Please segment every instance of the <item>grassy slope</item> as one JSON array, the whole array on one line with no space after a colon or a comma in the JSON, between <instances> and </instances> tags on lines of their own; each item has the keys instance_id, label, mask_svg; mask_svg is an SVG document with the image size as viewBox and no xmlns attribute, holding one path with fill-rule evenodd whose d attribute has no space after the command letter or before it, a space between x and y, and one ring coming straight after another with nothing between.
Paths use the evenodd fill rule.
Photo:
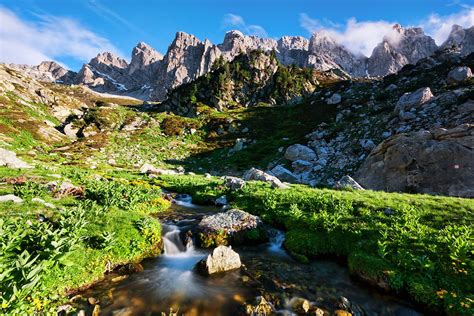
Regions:
<instances>
[{"instance_id":1,"label":"grassy slope","mask_svg":"<svg viewBox=\"0 0 474 316\"><path fill-rule=\"evenodd\" d=\"M137 180L114 179L94 180L79 170L64 167L54 171L62 174L85 188L85 197L80 199L70 197L54 198L52 193L47 191L44 186L46 182L57 179L47 175L52 171L37 169L30 171L26 174L29 180L23 185L3 184L0 188L1 195L14 193L24 199L24 204L0 203L0 245L2 256L0 256L0 313L12 313L29 314L35 311L54 312L57 305L65 300L64 292L100 279L107 270L117 265L132 262L139 262L145 257L160 253L161 231L159 222L150 215L166 209L169 204L161 198L159 188ZM1 167L0 178L9 179L26 173ZM52 209L30 200L34 197L40 197L53 204L58 208ZM47 220L43 222L38 219L40 215L46 216Z\"/></svg>"},{"instance_id":2,"label":"grassy slope","mask_svg":"<svg viewBox=\"0 0 474 316\"><path fill-rule=\"evenodd\" d=\"M282 227L288 232L285 247L299 259L305 261L309 257L325 255L345 258L352 272L370 283L396 291L405 292L415 301L432 310L443 310L450 314L472 314L473 308L474 273L473 248L472 244L474 201L469 199L364 191L340 191L325 189L314 189L298 185L286 190L275 190L264 184L251 182L242 190L237 192L227 192L219 179L207 179L197 176L184 176L178 177L162 176L157 182L168 190L192 194L196 201L203 203L225 193L233 205L260 216L266 221Z\"/></svg>"}]
</instances>

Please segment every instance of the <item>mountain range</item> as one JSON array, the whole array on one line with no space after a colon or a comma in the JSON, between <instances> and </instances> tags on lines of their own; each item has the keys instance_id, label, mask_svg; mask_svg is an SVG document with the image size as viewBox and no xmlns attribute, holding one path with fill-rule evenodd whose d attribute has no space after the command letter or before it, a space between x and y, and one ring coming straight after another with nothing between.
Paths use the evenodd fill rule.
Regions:
<instances>
[{"instance_id":1,"label":"mountain range","mask_svg":"<svg viewBox=\"0 0 474 316\"><path fill-rule=\"evenodd\" d=\"M227 32L222 43L215 45L208 40L202 41L190 34L178 32L164 56L146 43L140 42L132 50L130 64L124 59L109 52L102 52L81 67L79 72L75 73L54 62L46 61L37 66L17 65L9 65L26 72L35 79L67 84L83 84L98 92L132 96L143 100L162 101L166 99L169 92L182 84L187 83L211 71L213 64L220 59L230 61L240 54L256 50L275 51L278 61L284 65L313 68L320 71L335 69L353 77L381 77L395 73L408 64L414 64L421 59L430 56L440 48L454 47L464 56L474 51L474 27L465 29L455 24L448 38L439 48L432 37L425 34L421 28L404 28L398 24L394 24L391 35L385 37L374 49L370 57L363 56L352 52L323 31L314 33L309 40L300 36L284 36L278 40L245 35L241 32L235 30Z\"/></svg>"}]
</instances>

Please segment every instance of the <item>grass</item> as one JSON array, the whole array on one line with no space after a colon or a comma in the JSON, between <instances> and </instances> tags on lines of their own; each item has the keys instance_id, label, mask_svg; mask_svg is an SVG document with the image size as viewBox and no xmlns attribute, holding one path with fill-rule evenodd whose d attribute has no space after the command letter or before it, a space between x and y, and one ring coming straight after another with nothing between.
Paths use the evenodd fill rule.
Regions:
<instances>
[{"instance_id":1,"label":"grass","mask_svg":"<svg viewBox=\"0 0 474 316\"><path fill-rule=\"evenodd\" d=\"M472 244L474 216L474 201L469 199L366 191L340 191L325 189L316 189L295 185L286 190L276 190L263 183L249 182L242 191L229 192L218 178L208 179L198 176L161 176L157 183L167 189L175 192L192 194L196 203L204 203L224 194L234 206L260 216L267 222L283 228L287 231L285 246L301 262L321 255L345 259L353 274L374 285L396 292L408 294L413 301L432 311L443 311L449 314L473 314L474 288L474 249Z\"/></svg>"},{"instance_id":2,"label":"grass","mask_svg":"<svg viewBox=\"0 0 474 316\"><path fill-rule=\"evenodd\" d=\"M170 204L161 198L161 192L158 187L139 180L130 180L114 178L95 180L76 168L74 173L67 167L58 171L67 174L86 190L82 199L67 196L57 199L45 187L45 182L52 180L45 175L45 170L33 170L26 173L1 167L0 174L6 180L25 175L26 182L2 185L0 189L2 194L14 193L25 201L21 204L0 203L0 314L15 314L54 313L57 306L67 300L64 293L100 279L106 271L111 271L115 266L131 262L138 262L147 257L161 253L161 228L159 222L151 215L167 208ZM33 197L39 197L55 205L54 209L49 208L40 203L31 202Z\"/></svg>"}]
</instances>

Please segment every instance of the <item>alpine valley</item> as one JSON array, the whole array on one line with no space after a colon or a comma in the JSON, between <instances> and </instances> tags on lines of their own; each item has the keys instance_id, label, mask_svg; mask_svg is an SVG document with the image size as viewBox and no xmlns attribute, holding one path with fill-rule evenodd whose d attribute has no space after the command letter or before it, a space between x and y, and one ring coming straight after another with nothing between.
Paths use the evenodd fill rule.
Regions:
<instances>
[{"instance_id":1,"label":"alpine valley","mask_svg":"<svg viewBox=\"0 0 474 316\"><path fill-rule=\"evenodd\" d=\"M470 315L474 314L474 27L453 26L448 39L440 46L420 28L405 28L397 23L367 57L353 52L323 30L309 37L287 36L277 39L245 35L237 30L227 32L221 44L216 44L179 31L164 55L141 41L132 50L130 62L109 52L100 53L75 73L50 60L36 66L0 63L0 315L394 315Z\"/></svg>"}]
</instances>

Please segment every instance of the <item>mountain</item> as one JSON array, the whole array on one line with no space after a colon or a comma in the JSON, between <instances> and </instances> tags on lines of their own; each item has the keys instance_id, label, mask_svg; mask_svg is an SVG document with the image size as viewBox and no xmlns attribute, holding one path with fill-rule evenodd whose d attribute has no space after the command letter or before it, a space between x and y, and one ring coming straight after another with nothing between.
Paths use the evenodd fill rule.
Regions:
<instances>
[{"instance_id":1,"label":"mountain","mask_svg":"<svg viewBox=\"0 0 474 316\"><path fill-rule=\"evenodd\" d=\"M442 47L447 48L455 48L464 56L474 51L474 26L464 30L461 26L457 25L453 25L451 32L448 38L442 46Z\"/></svg>"},{"instance_id":2,"label":"mountain","mask_svg":"<svg viewBox=\"0 0 474 316\"><path fill-rule=\"evenodd\" d=\"M433 39L425 34L421 28L414 28L404 29L398 24L393 26L394 34L384 37L383 41L375 47L370 58L368 60L368 73L374 76L383 76L397 72L404 66L408 64L414 64L419 60L433 54L438 48Z\"/></svg>"},{"instance_id":3,"label":"mountain","mask_svg":"<svg viewBox=\"0 0 474 316\"><path fill-rule=\"evenodd\" d=\"M421 28L404 28L397 24L393 26L392 33L385 37L381 43L376 46L369 57L359 55L352 52L324 31L314 33L310 39L298 36L284 36L278 40L248 36L237 30L227 32L222 43L216 45L207 40L202 41L193 35L179 31L165 54L161 54L143 42L138 43L132 50L130 63L120 57L108 52L99 54L84 65L77 75L52 62L45 62L37 66L15 66L27 71L36 78L43 81L83 84L96 91L131 96L145 100L163 101L173 89L183 84L188 83L209 72L216 61L221 57L227 61L232 61L236 56L256 50L266 52L275 51L277 59L281 64L313 68L320 71L336 69L353 77L365 77L369 76L380 77L395 73L408 64L415 64L421 59L432 55L438 48L433 39L424 33ZM474 27L467 29L455 25L448 39L440 48L455 46L461 55L465 56L474 50Z\"/></svg>"},{"instance_id":4,"label":"mountain","mask_svg":"<svg viewBox=\"0 0 474 316\"><path fill-rule=\"evenodd\" d=\"M8 66L14 69L16 69L22 72L28 76L34 79L45 82L54 82L68 84L73 84L76 73L72 71L68 70L57 63L53 61L42 61L39 65L35 66L15 64L9 64Z\"/></svg>"}]
</instances>

